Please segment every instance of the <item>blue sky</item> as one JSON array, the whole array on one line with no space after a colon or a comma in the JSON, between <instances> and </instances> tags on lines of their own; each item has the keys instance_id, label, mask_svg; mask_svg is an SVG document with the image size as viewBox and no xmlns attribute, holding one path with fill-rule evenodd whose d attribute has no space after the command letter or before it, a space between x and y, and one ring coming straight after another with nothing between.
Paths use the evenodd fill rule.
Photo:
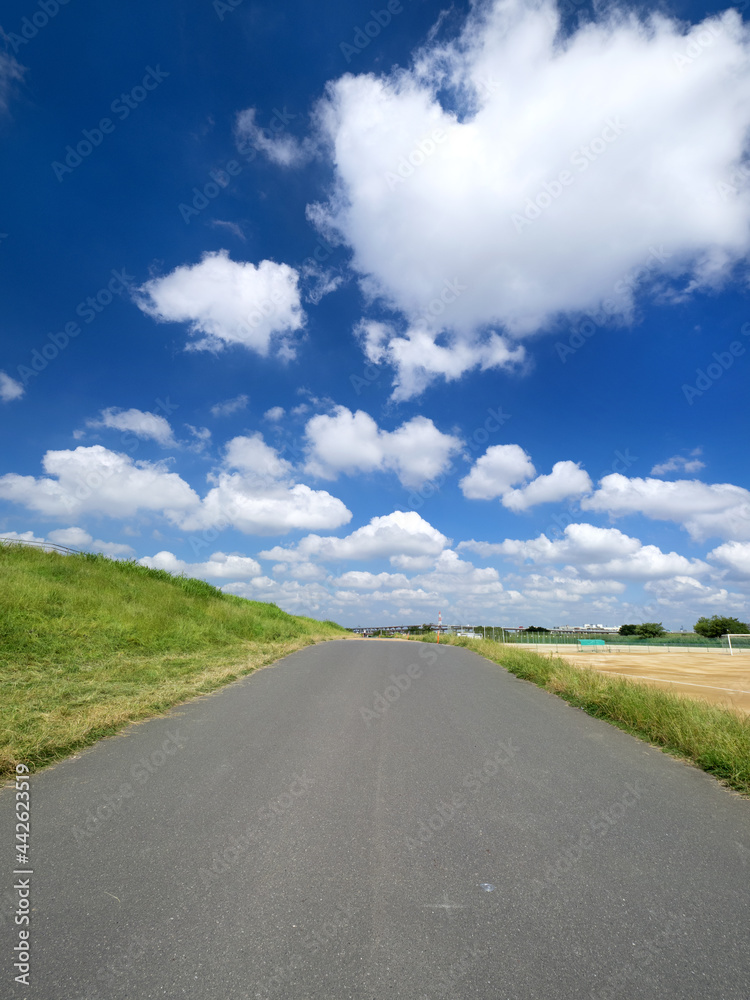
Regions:
<instances>
[{"instance_id":1,"label":"blue sky","mask_svg":"<svg viewBox=\"0 0 750 1000\"><path fill-rule=\"evenodd\" d=\"M748 431L750 166L746 166L750 115L750 38L741 11L691 4L594 12L587 3L438 3L403 0L378 5L179 2L120 6L8 0L2 14L0 275L5 316L0 364L0 413L5 425L0 483L0 535L46 539L205 578L234 593L347 625L442 620L511 625L659 620L676 629L715 612L749 620L750 486L743 456Z\"/></svg>"}]
</instances>

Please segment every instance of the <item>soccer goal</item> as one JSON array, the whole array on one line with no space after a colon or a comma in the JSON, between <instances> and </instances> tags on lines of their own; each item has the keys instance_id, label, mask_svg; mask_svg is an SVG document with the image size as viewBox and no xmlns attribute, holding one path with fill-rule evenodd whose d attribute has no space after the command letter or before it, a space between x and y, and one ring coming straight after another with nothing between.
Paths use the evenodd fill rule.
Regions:
<instances>
[{"instance_id":1,"label":"soccer goal","mask_svg":"<svg viewBox=\"0 0 750 1000\"><path fill-rule=\"evenodd\" d=\"M750 634L725 634L721 636L722 646L727 649L730 655L741 652L750 652Z\"/></svg>"}]
</instances>

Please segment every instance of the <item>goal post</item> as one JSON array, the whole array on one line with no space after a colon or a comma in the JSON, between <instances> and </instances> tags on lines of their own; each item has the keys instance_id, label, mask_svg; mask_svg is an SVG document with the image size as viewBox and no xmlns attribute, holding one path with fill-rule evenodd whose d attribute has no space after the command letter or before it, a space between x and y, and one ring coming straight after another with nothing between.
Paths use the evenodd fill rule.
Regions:
<instances>
[{"instance_id":1,"label":"goal post","mask_svg":"<svg viewBox=\"0 0 750 1000\"><path fill-rule=\"evenodd\" d=\"M729 634L725 634L721 636L722 646L728 651L730 655L741 652L750 652L750 634L745 633Z\"/></svg>"}]
</instances>

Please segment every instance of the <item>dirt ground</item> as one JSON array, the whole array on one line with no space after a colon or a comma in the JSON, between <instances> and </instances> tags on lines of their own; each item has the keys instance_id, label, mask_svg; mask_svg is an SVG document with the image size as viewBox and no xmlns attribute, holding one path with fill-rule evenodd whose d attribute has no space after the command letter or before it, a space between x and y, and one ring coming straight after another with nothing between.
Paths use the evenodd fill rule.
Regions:
<instances>
[{"instance_id":1,"label":"dirt ground","mask_svg":"<svg viewBox=\"0 0 750 1000\"><path fill-rule=\"evenodd\" d=\"M655 649L637 651L598 647L582 650L575 646L534 646L540 653L554 651L575 664L639 680L667 690L714 703L750 714L750 652L744 652L731 656L725 651L666 651Z\"/></svg>"}]
</instances>

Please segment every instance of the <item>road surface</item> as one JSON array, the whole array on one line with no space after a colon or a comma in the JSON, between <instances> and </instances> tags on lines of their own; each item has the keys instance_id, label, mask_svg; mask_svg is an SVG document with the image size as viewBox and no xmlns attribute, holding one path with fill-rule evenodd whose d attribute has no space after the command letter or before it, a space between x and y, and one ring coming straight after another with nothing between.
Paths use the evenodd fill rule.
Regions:
<instances>
[{"instance_id":1,"label":"road surface","mask_svg":"<svg viewBox=\"0 0 750 1000\"><path fill-rule=\"evenodd\" d=\"M32 778L30 988L14 982L13 947L19 940L7 891L14 895L13 791L0 793L0 832L4 840L3 977L0 995L37 1000L106 1000L189 997L193 1000L447 998L570 1000L593 997L747 1000L750 989L750 802L722 789L714 780L508 674L466 649L379 640L323 643L107 741Z\"/></svg>"}]
</instances>

